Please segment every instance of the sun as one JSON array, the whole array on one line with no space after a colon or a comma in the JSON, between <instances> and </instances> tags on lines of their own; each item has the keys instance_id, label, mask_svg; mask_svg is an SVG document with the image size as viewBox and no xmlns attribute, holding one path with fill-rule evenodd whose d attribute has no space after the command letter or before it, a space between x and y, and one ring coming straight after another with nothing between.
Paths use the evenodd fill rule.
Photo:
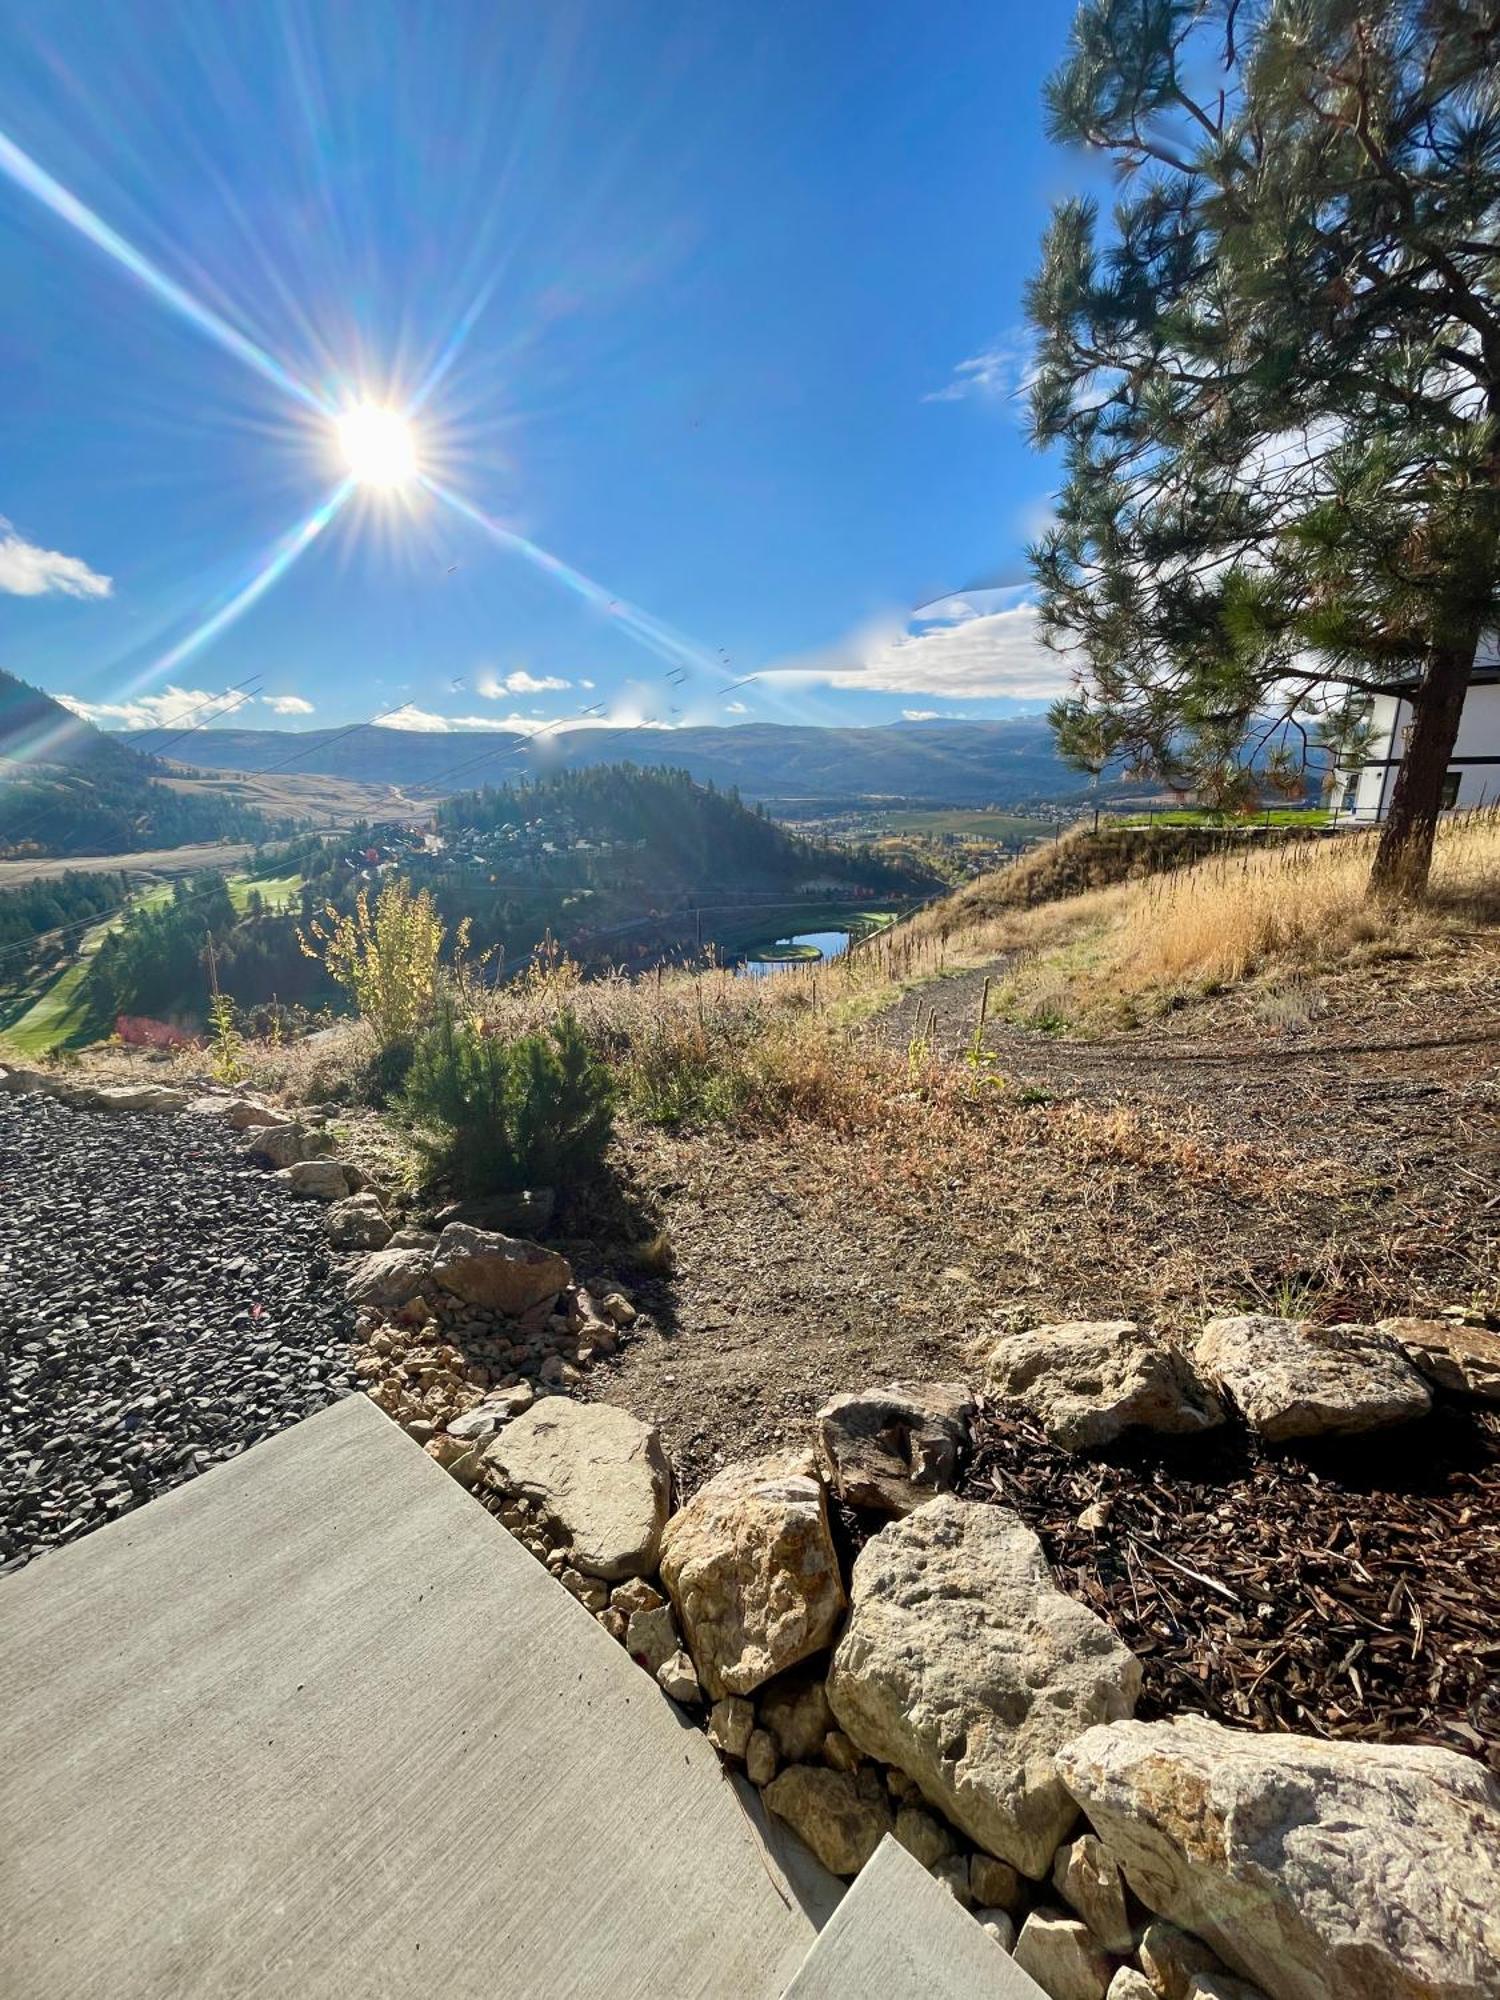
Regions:
<instances>
[{"instance_id":1,"label":"sun","mask_svg":"<svg viewBox=\"0 0 1500 2000\"><path fill-rule=\"evenodd\" d=\"M336 431L351 477L364 486L396 487L417 475L416 441L409 421L396 411L373 404L363 403L353 406L337 419Z\"/></svg>"}]
</instances>

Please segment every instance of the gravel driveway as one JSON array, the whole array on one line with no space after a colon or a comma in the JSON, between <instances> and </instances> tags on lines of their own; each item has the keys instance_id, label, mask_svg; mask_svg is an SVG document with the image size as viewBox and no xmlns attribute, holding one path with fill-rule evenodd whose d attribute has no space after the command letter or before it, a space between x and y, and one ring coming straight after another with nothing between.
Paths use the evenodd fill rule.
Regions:
<instances>
[{"instance_id":1,"label":"gravel driveway","mask_svg":"<svg viewBox=\"0 0 1500 2000\"><path fill-rule=\"evenodd\" d=\"M332 1271L319 1204L291 1199L274 1177L247 1163L231 1132L199 1116L89 1111L32 1096L0 1099L0 1571L70 1541L350 1391L351 1316Z\"/></svg>"}]
</instances>

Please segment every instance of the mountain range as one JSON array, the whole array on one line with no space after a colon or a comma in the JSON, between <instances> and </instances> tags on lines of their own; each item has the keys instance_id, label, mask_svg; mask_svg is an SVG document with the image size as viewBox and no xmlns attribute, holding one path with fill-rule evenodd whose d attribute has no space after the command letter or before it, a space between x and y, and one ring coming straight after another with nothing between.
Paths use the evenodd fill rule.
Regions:
<instances>
[{"instance_id":1,"label":"mountain range","mask_svg":"<svg viewBox=\"0 0 1500 2000\"><path fill-rule=\"evenodd\" d=\"M262 839L274 829L263 815L227 798L188 795L163 782L170 770L137 741L105 734L43 692L0 669L0 854L29 852L66 855L106 854L224 839Z\"/></svg>"},{"instance_id":2,"label":"mountain range","mask_svg":"<svg viewBox=\"0 0 1500 2000\"><path fill-rule=\"evenodd\" d=\"M215 728L172 740L169 754L200 769L263 773L284 768L431 792L445 792L621 761L686 770L692 777L776 807L805 802L896 798L937 803L1013 805L1080 798L1088 782L1059 759L1046 718L1027 716L1002 720L942 721L850 728L756 724L722 727L572 729L530 738L511 731L418 732L368 725L349 730L281 731ZM167 748L171 731L132 731L131 746L151 754Z\"/></svg>"}]
</instances>

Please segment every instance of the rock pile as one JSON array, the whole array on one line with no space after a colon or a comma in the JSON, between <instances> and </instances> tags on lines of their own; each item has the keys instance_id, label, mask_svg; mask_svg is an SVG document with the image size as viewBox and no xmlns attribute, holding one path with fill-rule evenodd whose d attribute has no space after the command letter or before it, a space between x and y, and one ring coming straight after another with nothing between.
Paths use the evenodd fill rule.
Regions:
<instances>
[{"instance_id":1,"label":"rock pile","mask_svg":"<svg viewBox=\"0 0 1500 2000\"><path fill-rule=\"evenodd\" d=\"M611 1294L602 1304L576 1282L565 1258L539 1244L454 1221L437 1234L403 1229L352 1267L345 1282L364 1344L355 1368L372 1399L466 1484L477 1483L482 1445L534 1398L578 1389L590 1364L616 1352L621 1336L610 1302L629 1310L622 1294Z\"/></svg>"},{"instance_id":2,"label":"rock pile","mask_svg":"<svg viewBox=\"0 0 1500 2000\"><path fill-rule=\"evenodd\" d=\"M1149 1724L1132 1719L1141 1667L1105 1621L1059 1588L1037 1539L1009 1508L951 1493L968 1451L971 1401L961 1389L900 1384L837 1399L818 1415L812 1455L783 1454L726 1467L662 1525L667 1491L655 1432L620 1412L550 1400L495 1433L481 1454L477 1481L501 1516L664 1691L699 1715L714 1745L835 1874L854 1876L891 1832L1055 2000L1333 2000L1366 1992L1401 2000L1473 2000L1500 1995L1500 1788L1478 1762L1451 1753L1258 1734L1195 1719ZM1115 1323L1122 1365L1097 1371L1100 1404L1223 1425L1217 1390L1184 1359L1154 1370L1135 1328ZM846 1573L830 1523L829 1499L860 1494L870 1534ZM1067 1329L1055 1371L1073 1416L1090 1393L1077 1356L1100 1332ZM1340 1343L1337 1353L1389 1374L1386 1338ZM584 1495L597 1479L598 1514Z\"/></svg>"}]
</instances>

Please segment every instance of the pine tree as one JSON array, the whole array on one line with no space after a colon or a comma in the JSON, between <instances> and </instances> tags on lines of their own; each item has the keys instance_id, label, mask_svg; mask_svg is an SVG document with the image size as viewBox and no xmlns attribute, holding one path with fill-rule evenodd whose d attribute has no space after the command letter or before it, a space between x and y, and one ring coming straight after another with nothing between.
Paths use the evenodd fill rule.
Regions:
<instances>
[{"instance_id":1,"label":"pine tree","mask_svg":"<svg viewBox=\"0 0 1500 2000\"><path fill-rule=\"evenodd\" d=\"M1291 787L1318 747L1334 755L1358 741L1372 695L1406 689L1414 711L1371 879L1380 896L1419 894L1426 882L1444 781L1478 645L1496 623L1500 511L1500 0L1087 0L1076 17L1068 59L1047 88L1054 136L1110 154L1121 192L1108 228L1087 199L1056 208L1027 304L1041 340L1030 408L1035 439L1065 446L1066 473L1055 527L1032 552L1047 638L1076 652L1083 710L1107 713L1119 753L1140 770L1217 774L1222 786L1251 759Z\"/></svg>"}]
</instances>

